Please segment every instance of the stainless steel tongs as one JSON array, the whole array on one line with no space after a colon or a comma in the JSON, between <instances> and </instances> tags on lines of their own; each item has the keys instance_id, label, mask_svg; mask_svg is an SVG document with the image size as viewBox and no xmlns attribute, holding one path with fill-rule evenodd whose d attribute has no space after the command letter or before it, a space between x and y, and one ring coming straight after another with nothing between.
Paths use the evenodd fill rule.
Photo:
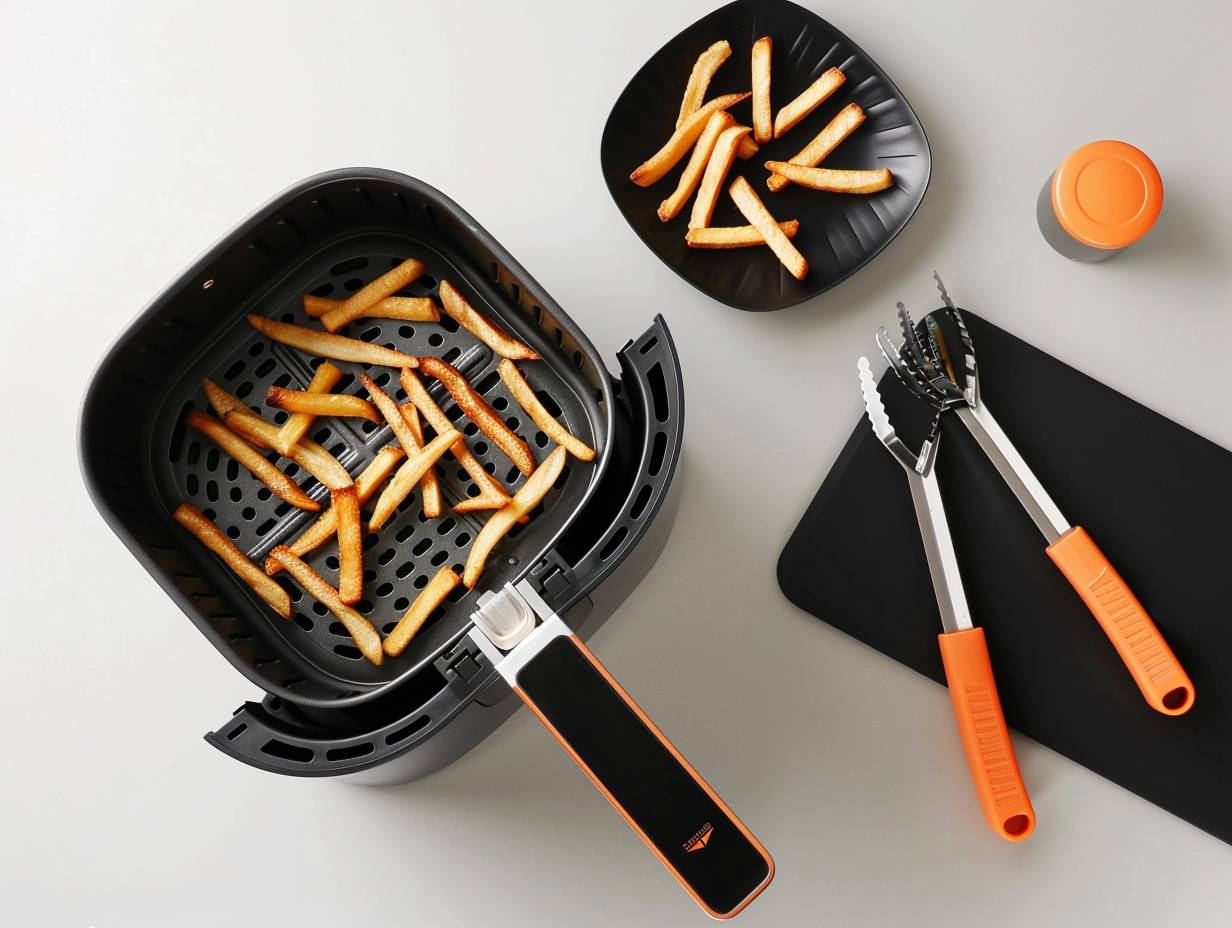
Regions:
<instances>
[{"instance_id":1,"label":"stainless steel tongs","mask_svg":"<svg viewBox=\"0 0 1232 928\"><path fill-rule=\"evenodd\" d=\"M867 359L861 356L858 367L865 408L874 432L906 472L944 630L938 639L956 720L970 769L985 816L993 830L1008 840L1023 840L1034 828L1035 814L1023 782L999 700L983 630L973 626L934 468L939 444L938 417L934 418L932 431L917 453L912 452L897 434L888 417Z\"/></svg>"},{"instance_id":2,"label":"stainless steel tongs","mask_svg":"<svg viewBox=\"0 0 1232 928\"><path fill-rule=\"evenodd\" d=\"M901 302L897 304L903 341L897 346L883 327L875 336L879 349L904 385L943 413L952 409L978 443L1047 540L1047 552L1103 628L1149 704L1162 714L1177 715L1187 712L1194 702L1194 687L1173 652L1132 591L1081 526L1071 526L996 421L981 397L974 347L962 315L948 295L938 275L934 274L945 308L928 313L917 327Z\"/></svg>"}]
</instances>

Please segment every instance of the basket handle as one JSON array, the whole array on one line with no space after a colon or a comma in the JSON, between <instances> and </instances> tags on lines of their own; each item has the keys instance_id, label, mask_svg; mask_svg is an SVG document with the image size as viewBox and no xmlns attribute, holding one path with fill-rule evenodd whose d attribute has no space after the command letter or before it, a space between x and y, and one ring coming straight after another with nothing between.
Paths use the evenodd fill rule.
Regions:
<instances>
[{"instance_id":1,"label":"basket handle","mask_svg":"<svg viewBox=\"0 0 1232 928\"><path fill-rule=\"evenodd\" d=\"M774 874L774 863L764 848L576 636L564 633L547 643L516 674L515 691L665 866L708 914L719 919L734 916L769 884Z\"/></svg>"}]
</instances>

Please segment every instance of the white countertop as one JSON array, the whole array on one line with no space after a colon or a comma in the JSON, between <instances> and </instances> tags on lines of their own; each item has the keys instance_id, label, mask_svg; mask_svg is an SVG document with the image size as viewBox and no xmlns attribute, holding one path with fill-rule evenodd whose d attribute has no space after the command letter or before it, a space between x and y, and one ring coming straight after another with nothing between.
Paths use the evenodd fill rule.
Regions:
<instances>
[{"instance_id":1,"label":"white countertop","mask_svg":"<svg viewBox=\"0 0 1232 928\"><path fill-rule=\"evenodd\" d=\"M76 467L75 420L84 383L107 344L160 288L238 219L294 180L331 167L375 164L417 175L456 198L551 292L608 356L662 311L680 345L688 404L682 502L673 538L656 568L592 642L602 659L773 851L778 879L741 917L744 925L1216 925L1232 911L1232 848L1034 743L1017 739L1041 825L1026 845L1009 846L986 830L973 797L944 690L789 606L774 583L775 558L861 412L853 362L898 299L927 301L936 267L962 304L1224 446L1232 447L1226 380L1232 284L1232 130L1227 107L1232 19L1227 3L1043 2L1020 8L974 2L811 4L885 67L915 108L933 144L933 185L913 222L880 258L838 288L793 310L760 316L731 310L697 294L646 250L611 204L597 165L600 134L610 106L640 63L711 4L633 0L619 3L73 4L7 4L0 29L0 185L8 435L0 466L7 706L0 784L0 895L16 924L81 926L701 924L704 917L525 711L456 765L419 783L381 790L266 775L227 759L200 739L258 691L222 660L113 537L88 501ZM1125 137L1156 159L1168 190L1161 221L1147 240L1107 265L1071 265L1048 249L1035 227L1034 199L1047 173L1071 148L1096 137ZM729 370L754 389L735 392Z\"/></svg>"}]
</instances>

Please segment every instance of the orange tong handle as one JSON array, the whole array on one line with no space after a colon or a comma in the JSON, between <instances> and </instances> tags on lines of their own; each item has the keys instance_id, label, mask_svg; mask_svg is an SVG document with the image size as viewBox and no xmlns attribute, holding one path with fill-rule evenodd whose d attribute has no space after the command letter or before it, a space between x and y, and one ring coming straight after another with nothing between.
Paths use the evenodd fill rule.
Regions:
<instances>
[{"instance_id":1,"label":"orange tong handle","mask_svg":"<svg viewBox=\"0 0 1232 928\"><path fill-rule=\"evenodd\" d=\"M1083 528L1075 526L1046 548L1048 554L1083 600L1117 650L1148 703L1159 712L1169 715L1181 715L1193 706L1195 691L1192 683L1162 635L1131 590Z\"/></svg>"},{"instance_id":2,"label":"orange tong handle","mask_svg":"<svg viewBox=\"0 0 1232 928\"><path fill-rule=\"evenodd\" d=\"M994 831L1007 840L1020 841L1028 837L1035 827L1035 814L1020 772L997 692L983 630L977 627L939 635L940 649L957 724L975 786L986 818Z\"/></svg>"}]
</instances>

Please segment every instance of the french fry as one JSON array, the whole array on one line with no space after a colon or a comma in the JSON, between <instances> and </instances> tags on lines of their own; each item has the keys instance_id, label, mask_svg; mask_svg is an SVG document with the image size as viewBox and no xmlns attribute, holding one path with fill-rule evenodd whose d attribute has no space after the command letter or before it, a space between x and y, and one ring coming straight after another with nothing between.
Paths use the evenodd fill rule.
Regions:
<instances>
[{"instance_id":1,"label":"french fry","mask_svg":"<svg viewBox=\"0 0 1232 928\"><path fill-rule=\"evenodd\" d=\"M808 272L808 263L780 228L777 222L765 207L756 193L744 177L740 177L730 186L729 191L739 210L761 234L780 261L797 280L802 280Z\"/></svg>"},{"instance_id":2,"label":"french fry","mask_svg":"<svg viewBox=\"0 0 1232 928\"><path fill-rule=\"evenodd\" d=\"M223 388L209 378L204 378L202 384L207 400L219 418L224 419L227 413L235 409L248 410L247 405L236 396Z\"/></svg>"},{"instance_id":3,"label":"french fry","mask_svg":"<svg viewBox=\"0 0 1232 928\"><path fill-rule=\"evenodd\" d=\"M309 497L293 480L272 463L247 441L221 421L201 411L190 411L185 418L186 425L210 439L229 455L246 468L277 496L297 508L309 511L319 511L320 505Z\"/></svg>"},{"instance_id":4,"label":"french fry","mask_svg":"<svg viewBox=\"0 0 1232 928\"><path fill-rule=\"evenodd\" d=\"M751 131L749 127L737 125L723 131L716 143L710 157L694 203L688 225L690 229L703 228L709 225L722 185L734 159L736 143Z\"/></svg>"},{"instance_id":5,"label":"french fry","mask_svg":"<svg viewBox=\"0 0 1232 928\"><path fill-rule=\"evenodd\" d=\"M676 129L681 126L700 108L710 81L719 67L731 54L730 44L725 40L720 40L711 46L699 56L692 70L686 86L676 124Z\"/></svg>"},{"instance_id":6,"label":"french fry","mask_svg":"<svg viewBox=\"0 0 1232 928\"><path fill-rule=\"evenodd\" d=\"M724 110L749 97L749 92L718 97L704 104L678 128L660 150L631 173L630 179L640 186L647 187L657 182L671 170L690 149L702 132L712 112Z\"/></svg>"},{"instance_id":7,"label":"french fry","mask_svg":"<svg viewBox=\"0 0 1232 928\"><path fill-rule=\"evenodd\" d=\"M294 390L271 385L267 393L267 401L268 405L295 413L344 418L359 418L378 423L382 421L381 416L373 405L359 397L347 394L320 393Z\"/></svg>"},{"instance_id":8,"label":"french fry","mask_svg":"<svg viewBox=\"0 0 1232 928\"><path fill-rule=\"evenodd\" d=\"M890 169L862 170L839 170L801 166L786 162L766 161L766 168L803 187L830 192L856 194L869 194L889 188L894 183Z\"/></svg>"},{"instance_id":9,"label":"french fry","mask_svg":"<svg viewBox=\"0 0 1232 928\"><path fill-rule=\"evenodd\" d=\"M423 263L413 258L406 260L366 285L319 318L326 331L333 333L351 321L365 315L369 309L385 298L390 296L422 275L425 269Z\"/></svg>"},{"instance_id":10,"label":"french fry","mask_svg":"<svg viewBox=\"0 0 1232 928\"><path fill-rule=\"evenodd\" d=\"M362 532L359 505L354 485L331 492L331 509L335 514L338 544L339 576L338 589L341 600L348 605L358 602L362 596L363 573L362 554Z\"/></svg>"},{"instance_id":11,"label":"french fry","mask_svg":"<svg viewBox=\"0 0 1232 928\"><path fill-rule=\"evenodd\" d=\"M418 365L415 358L396 350L350 338L256 315L248 315L248 321L258 331L270 339L299 349L311 355L345 361L395 367L413 367Z\"/></svg>"},{"instance_id":12,"label":"french fry","mask_svg":"<svg viewBox=\"0 0 1232 928\"><path fill-rule=\"evenodd\" d=\"M353 481L344 467L321 444L305 439L297 443L287 456L313 475L322 484L332 491L353 485ZM279 430L277 426L246 410L233 410L228 412L224 420L228 428L260 447L272 449Z\"/></svg>"},{"instance_id":13,"label":"french fry","mask_svg":"<svg viewBox=\"0 0 1232 928\"><path fill-rule=\"evenodd\" d=\"M429 518L436 518L442 515L443 505L440 485L434 466L429 468L420 479L421 505L423 514ZM422 448L425 440L418 410L412 402L408 401L400 404L399 408L409 427L416 444L416 450Z\"/></svg>"},{"instance_id":14,"label":"french fry","mask_svg":"<svg viewBox=\"0 0 1232 928\"><path fill-rule=\"evenodd\" d=\"M774 137L779 138L801 121L818 106L832 95L845 82L846 76L839 68L833 67L825 72L808 88L793 100L781 108L775 118L774 125Z\"/></svg>"},{"instance_id":15,"label":"french fry","mask_svg":"<svg viewBox=\"0 0 1232 928\"><path fill-rule=\"evenodd\" d=\"M751 58L752 70L752 91L753 133L757 142L763 143L769 141L773 135L771 108L771 59L773 39L768 35L757 40L753 45Z\"/></svg>"},{"instance_id":16,"label":"french fry","mask_svg":"<svg viewBox=\"0 0 1232 928\"><path fill-rule=\"evenodd\" d=\"M564 468L566 453L565 447L556 447L508 503L490 517L473 542L463 571L463 583L469 589L474 587L495 545L523 516L527 516L542 500L558 479Z\"/></svg>"},{"instance_id":17,"label":"french fry","mask_svg":"<svg viewBox=\"0 0 1232 928\"><path fill-rule=\"evenodd\" d=\"M442 383L460 408L479 428L515 465L521 473L529 476L535 469L534 458L526 442L515 434L488 403L456 369L440 358L426 357L419 359L422 370Z\"/></svg>"},{"instance_id":18,"label":"french fry","mask_svg":"<svg viewBox=\"0 0 1232 928\"><path fill-rule=\"evenodd\" d=\"M456 513L501 508L510 498L503 486L488 473L470 451L463 438L459 438L450 449L454 456L479 488L479 494L461 501L452 508ZM438 434L453 430L453 424L431 397L414 371L404 368L401 375L401 383L409 399Z\"/></svg>"},{"instance_id":19,"label":"french fry","mask_svg":"<svg viewBox=\"0 0 1232 928\"><path fill-rule=\"evenodd\" d=\"M725 111L715 111L709 118L703 131L694 146L689 160L679 179L676 189L658 208L658 217L665 223L678 215L684 204L695 192L708 163L715 145L721 133L736 123L733 117Z\"/></svg>"},{"instance_id":20,"label":"french fry","mask_svg":"<svg viewBox=\"0 0 1232 928\"><path fill-rule=\"evenodd\" d=\"M290 619L292 615L291 604L288 593L277 583L261 572L226 535L195 506L184 501L173 512L173 519L186 529L219 558L256 594L284 619Z\"/></svg>"},{"instance_id":21,"label":"french fry","mask_svg":"<svg viewBox=\"0 0 1232 928\"><path fill-rule=\"evenodd\" d=\"M378 499L368 523L368 531L377 531L393 514L398 506L409 494L422 477L461 436L454 428L440 434L420 450L409 454Z\"/></svg>"},{"instance_id":22,"label":"french fry","mask_svg":"<svg viewBox=\"0 0 1232 928\"><path fill-rule=\"evenodd\" d=\"M415 322L438 322L440 317L439 311L430 297L386 297L364 311L362 318L379 318ZM306 314L314 318L319 318L341 305L343 301L324 297L305 295L303 299L303 307Z\"/></svg>"},{"instance_id":23,"label":"french fry","mask_svg":"<svg viewBox=\"0 0 1232 928\"><path fill-rule=\"evenodd\" d=\"M743 160L747 160L757 154L760 148L756 141L750 135L746 135L740 141L737 147L736 152L737 157Z\"/></svg>"},{"instance_id":24,"label":"french fry","mask_svg":"<svg viewBox=\"0 0 1232 928\"><path fill-rule=\"evenodd\" d=\"M381 448L373 459L355 479L355 488L357 500L360 506L365 504L394 469L395 465L404 457L403 450L391 444ZM336 535L338 513L331 508L320 515L289 547L292 553L302 558ZM272 577L282 570L281 564L267 556L264 566L266 573Z\"/></svg>"},{"instance_id":25,"label":"french fry","mask_svg":"<svg viewBox=\"0 0 1232 928\"><path fill-rule=\"evenodd\" d=\"M789 160L792 164L814 167L821 163L837 146L857 129L865 120L865 114L860 106L853 103L843 108L807 146ZM766 183L771 191L779 191L790 182L787 178L779 174L772 174Z\"/></svg>"},{"instance_id":26,"label":"french fry","mask_svg":"<svg viewBox=\"0 0 1232 928\"><path fill-rule=\"evenodd\" d=\"M429 617L461 580L450 566L443 566L421 591L401 619L386 638L383 646L386 654L394 658L401 654Z\"/></svg>"},{"instance_id":27,"label":"french fry","mask_svg":"<svg viewBox=\"0 0 1232 928\"><path fill-rule=\"evenodd\" d=\"M279 545L270 552L270 557L279 563L303 587L305 591L326 606L345 628L362 654L374 665L381 666L384 656L380 635L370 621L350 606L343 602L336 590L310 566L294 554L285 545Z\"/></svg>"},{"instance_id":28,"label":"french fry","mask_svg":"<svg viewBox=\"0 0 1232 928\"><path fill-rule=\"evenodd\" d=\"M486 316L475 309L449 281L441 280L439 287L439 293L445 312L462 326L486 344L500 356L517 360L540 360L540 355L531 348L502 330Z\"/></svg>"},{"instance_id":29,"label":"french fry","mask_svg":"<svg viewBox=\"0 0 1232 928\"><path fill-rule=\"evenodd\" d=\"M273 447L283 456L287 456L290 450L307 432L317 416L306 410L292 410L293 414L283 423ZM327 394L343 377L342 371L328 361L324 361L318 366L307 388L308 394ZM270 393L280 388L270 387ZM267 394L267 402L271 402L269 394Z\"/></svg>"},{"instance_id":30,"label":"french fry","mask_svg":"<svg viewBox=\"0 0 1232 928\"><path fill-rule=\"evenodd\" d=\"M372 398L374 404L390 427L406 454L410 457L420 447L410 426L396 401L370 378L361 374L359 379Z\"/></svg>"},{"instance_id":31,"label":"french fry","mask_svg":"<svg viewBox=\"0 0 1232 928\"><path fill-rule=\"evenodd\" d=\"M704 249L724 249L746 247L766 244L765 240L755 227L749 225L734 227L710 227L702 229L690 229L686 234L686 241L689 247ZM778 222L779 227L789 239L794 238L799 228L799 223L796 219Z\"/></svg>"},{"instance_id":32,"label":"french fry","mask_svg":"<svg viewBox=\"0 0 1232 928\"><path fill-rule=\"evenodd\" d=\"M595 456L595 451L565 429L563 425L548 412L514 363L506 358L499 365L500 376L515 399L536 425L543 432L558 445L565 448L568 452L581 461L592 461Z\"/></svg>"}]
</instances>

